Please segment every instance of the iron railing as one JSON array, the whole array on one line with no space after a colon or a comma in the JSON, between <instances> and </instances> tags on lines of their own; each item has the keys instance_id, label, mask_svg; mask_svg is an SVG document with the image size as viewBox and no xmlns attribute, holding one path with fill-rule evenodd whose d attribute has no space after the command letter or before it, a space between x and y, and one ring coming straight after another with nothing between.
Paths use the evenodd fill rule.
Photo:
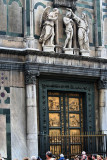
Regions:
<instances>
[{"instance_id":1,"label":"iron railing","mask_svg":"<svg viewBox=\"0 0 107 160\"><path fill-rule=\"evenodd\" d=\"M107 149L107 135L103 134L97 134L89 133L91 134L77 135L65 135L55 136L43 135L39 135L39 141L40 155L44 160L45 156L45 153L50 150L56 157L57 158L59 158L59 156L62 152L65 156L65 158L70 159L74 158L75 155L81 155L81 153L84 149L86 151L87 155L94 154L104 155L102 156L106 157L107 152L106 147Z\"/></svg>"}]
</instances>

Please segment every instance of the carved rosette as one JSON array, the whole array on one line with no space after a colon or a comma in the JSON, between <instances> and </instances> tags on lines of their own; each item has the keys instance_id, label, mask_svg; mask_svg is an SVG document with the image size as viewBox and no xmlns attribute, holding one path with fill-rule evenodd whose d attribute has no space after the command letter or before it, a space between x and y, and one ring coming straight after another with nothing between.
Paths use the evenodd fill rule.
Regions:
<instances>
[{"instance_id":1,"label":"carved rosette","mask_svg":"<svg viewBox=\"0 0 107 160\"><path fill-rule=\"evenodd\" d=\"M101 78L98 83L98 89L107 89L107 77L101 77Z\"/></svg>"},{"instance_id":2,"label":"carved rosette","mask_svg":"<svg viewBox=\"0 0 107 160\"><path fill-rule=\"evenodd\" d=\"M36 84L36 80L38 75L39 77L39 72L37 72L29 70L30 71L26 71L25 74L25 83L26 85L31 84Z\"/></svg>"}]
</instances>

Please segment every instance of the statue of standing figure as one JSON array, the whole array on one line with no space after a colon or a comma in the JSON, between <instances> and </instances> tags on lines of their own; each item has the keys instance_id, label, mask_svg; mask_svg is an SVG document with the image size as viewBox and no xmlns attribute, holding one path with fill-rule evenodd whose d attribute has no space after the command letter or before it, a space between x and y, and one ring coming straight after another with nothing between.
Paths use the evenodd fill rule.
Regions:
<instances>
[{"instance_id":1,"label":"statue of standing figure","mask_svg":"<svg viewBox=\"0 0 107 160\"><path fill-rule=\"evenodd\" d=\"M41 23L42 30L41 33L39 40L40 43L42 43L42 47L47 46L45 45L50 46L54 46L54 39L55 33L54 28L55 22L58 18L58 14L59 12L57 8L54 8L53 11L50 12L51 7L49 5L44 11L42 16Z\"/></svg>"},{"instance_id":2,"label":"statue of standing figure","mask_svg":"<svg viewBox=\"0 0 107 160\"><path fill-rule=\"evenodd\" d=\"M82 16L82 18L77 17L70 8L69 10L71 13L72 17L76 22L78 26L78 40L80 48L80 52L87 51L89 51L89 36L88 38L89 33L89 29L88 24L86 19L86 15L83 11Z\"/></svg>"},{"instance_id":3,"label":"statue of standing figure","mask_svg":"<svg viewBox=\"0 0 107 160\"><path fill-rule=\"evenodd\" d=\"M72 44L73 32L73 20L71 18L71 12L68 10L66 13L66 15L63 19L64 25L65 23L66 28L65 33L66 31L66 38L64 48L70 48L68 49L72 48Z\"/></svg>"}]
</instances>

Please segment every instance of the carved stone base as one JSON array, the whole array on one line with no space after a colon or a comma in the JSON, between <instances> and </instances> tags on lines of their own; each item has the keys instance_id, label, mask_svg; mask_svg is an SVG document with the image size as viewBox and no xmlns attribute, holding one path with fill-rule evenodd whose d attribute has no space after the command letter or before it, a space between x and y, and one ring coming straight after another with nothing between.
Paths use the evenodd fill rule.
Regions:
<instances>
[{"instance_id":1,"label":"carved stone base","mask_svg":"<svg viewBox=\"0 0 107 160\"><path fill-rule=\"evenodd\" d=\"M25 48L34 50L36 50L34 49L39 50L38 47L37 39L36 41L34 38L35 37L26 37L24 40L24 46Z\"/></svg>"},{"instance_id":2,"label":"carved stone base","mask_svg":"<svg viewBox=\"0 0 107 160\"><path fill-rule=\"evenodd\" d=\"M106 48L104 47L97 47L96 50L96 55L97 57L106 58L107 60L107 55Z\"/></svg>"},{"instance_id":3,"label":"carved stone base","mask_svg":"<svg viewBox=\"0 0 107 160\"><path fill-rule=\"evenodd\" d=\"M73 48L63 48L65 54L68 54L73 55Z\"/></svg>"},{"instance_id":4,"label":"carved stone base","mask_svg":"<svg viewBox=\"0 0 107 160\"><path fill-rule=\"evenodd\" d=\"M79 55L79 48L74 48L74 55Z\"/></svg>"},{"instance_id":5,"label":"carved stone base","mask_svg":"<svg viewBox=\"0 0 107 160\"><path fill-rule=\"evenodd\" d=\"M43 51L46 52L56 52L54 51L55 47L54 45L52 46L44 45L46 46L43 46Z\"/></svg>"},{"instance_id":6,"label":"carved stone base","mask_svg":"<svg viewBox=\"0 0 107 160\"><path fill-rule=\"evenodd\" d=\"M88 50L80 50L81 55L84 56L90 56L90 54Z\"/></svg>"}]
</instances>

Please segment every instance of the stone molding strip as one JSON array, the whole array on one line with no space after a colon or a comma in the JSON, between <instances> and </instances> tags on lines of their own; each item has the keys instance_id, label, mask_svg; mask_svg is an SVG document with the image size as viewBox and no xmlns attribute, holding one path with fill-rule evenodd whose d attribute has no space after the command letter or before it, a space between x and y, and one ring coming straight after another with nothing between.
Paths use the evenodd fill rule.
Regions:
<instances>
[{"instance_id":1,"label":"stone molding strip","mask_svg":"<svg viewBox=\"0 0 107 160\"><path fill-rule=\"evenodd\" d=\"M13 50L13 49L11 50L7 49L9 50L5 49L0 49L0 54L6 54L22 56L30 55L34 55L37 56L35 55L49 57L68 59L80 60L85 61L83 60L87 61L96 62L107 63L107 59L105 59L97 57L91 57L76 55L68 55L63 53L45 52L34 50L29 50L25 49L19 50Z\"/></svg>"}]
</instances>

